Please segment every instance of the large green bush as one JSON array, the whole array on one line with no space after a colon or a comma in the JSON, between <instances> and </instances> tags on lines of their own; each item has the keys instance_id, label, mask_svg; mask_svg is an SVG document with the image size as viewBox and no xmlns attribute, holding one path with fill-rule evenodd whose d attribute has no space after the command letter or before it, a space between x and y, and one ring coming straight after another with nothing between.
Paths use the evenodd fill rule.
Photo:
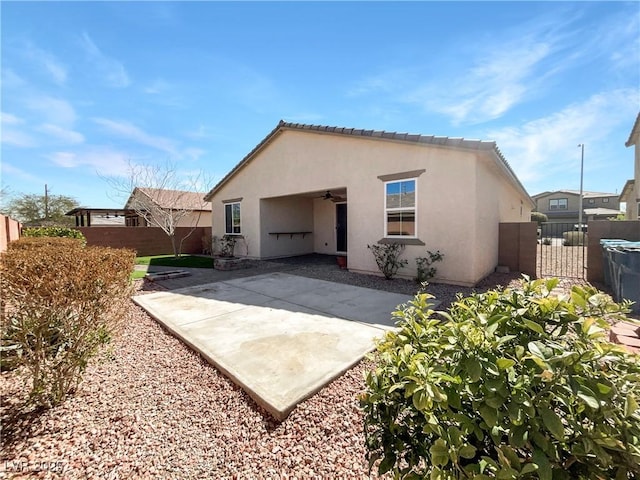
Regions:
<instances>
[{"instance_id":1,"label":"large green bush","mask_svg":"<svg viewBox=\"0 0 640 480\"><path fill-rule=\"evenodd\" d=\"M74 238L86 241L84 234L80 231L76 229L63 227L32 227L30 228L24 228L22 231L22 237L53 237Z\"/></svg>"},{"instance_id":2,"label":"large green bush","mask_svg":"<svg viewBox=\"0 0 640 480\"><path fill-rule=\"evenodd\" d=\"M0 284L2 291L1 317L3 346L17 346L20 354L16 361L27 369L31 384L31 398L37 405L48 406L60 403L78 384L90 358L117 333L123 319L131 287L129 276L133 267L135 255L133 251L100 247L86 247L76 239L62 238L25 238L11 243L7 251L0 258Z\"/></svg>"},{"instance_id":3,"label":"large green bush","mask_svg":"<svg viewBox=\"0 0 640 480\"><path fill-rule=\"evenodd\" d=\"M447 313L437 313L429 308L430 295L421 294L395 314L399 321L399 331L389 332L377 348L375 369L366 376L367 391L361 395L370 465L377 464L379 472L392 471L396 477L442 479L621 479L640 478L640 411L638 407L640 371L639 358L607 340L608 322L621 316L626 306L617 305L606 295L590 287L573 287L570 298L549 295L558 280L524 282L520 289L495 290L456 300Z\"/></svg>"}]
</instances>

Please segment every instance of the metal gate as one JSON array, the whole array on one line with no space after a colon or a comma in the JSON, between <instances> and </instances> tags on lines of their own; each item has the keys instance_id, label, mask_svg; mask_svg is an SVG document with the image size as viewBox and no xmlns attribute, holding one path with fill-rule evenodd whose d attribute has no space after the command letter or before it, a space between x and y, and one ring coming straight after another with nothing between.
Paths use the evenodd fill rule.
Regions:
<instances>
[{"instance_id":1,"label":"metal gate","mask_svg":"<svg viewBox=\"0 0 640 480\"><path fill-rule=\"evenodd\" d=\"M537 273L539 277L577 278L582 279L586 278L587 232L587 226L583 224L582 231L579 231L578 225L573 223L549 223L541 223L538 229Z\"/></svg>"}]
</instances>

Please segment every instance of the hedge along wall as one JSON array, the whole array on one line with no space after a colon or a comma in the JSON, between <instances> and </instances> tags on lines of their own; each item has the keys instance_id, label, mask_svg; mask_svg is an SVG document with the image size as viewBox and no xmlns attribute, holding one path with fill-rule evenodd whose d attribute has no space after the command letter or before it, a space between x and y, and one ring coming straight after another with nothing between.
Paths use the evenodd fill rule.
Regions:
<instances>
[{"instance_id":1,"label":"hedge along wall","mask_svg":"<svg viewBox=\"0 0 640 480\"><path fill-rule=\"evenodd\" d=\"M139 256L173 254L170 238L159 227L77 227L86 237L87 245L104 246L116 248L127 248L135 250ZM201 254L203 250L203 243L202 238L206 233L211 231L211 227L197 227L190 235L191 227L177 227L175 237L179 239L188 236L183 243L181 253Z\"/></svg>"},{"instance_id":2,"label":"hedge along wall","mask_svg":"<svg viewBox=\"0 0 640 480\"><path fill-rule=\"evenodd\" d=\"M19 222L4 215L0 215L0 252L6 251L8 243L12 241L16 240L20 237L21 225Z\"/></svg>"}]
</instances>

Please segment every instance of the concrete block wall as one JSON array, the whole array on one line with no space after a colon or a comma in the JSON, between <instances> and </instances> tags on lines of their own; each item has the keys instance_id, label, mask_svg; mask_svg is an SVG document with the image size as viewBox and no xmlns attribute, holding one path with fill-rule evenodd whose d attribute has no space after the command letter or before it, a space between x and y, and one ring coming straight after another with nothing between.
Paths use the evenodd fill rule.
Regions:
<instances>
[{"instance_id":1,"label":"concrete block wall","mask_svg":"<svg viewBox=\"0 0 640 480\"><path fill-rule=\"evenodd\" d=\"M155 227L77 227L85 235L88 245L106 246L116 248L127 248L135 250L139 256L173 254L173 251L170 238L159 228ZM198 227L191 233L192 229L188 227L177 227L176 232L176 238L180 239L186 237L183 243L181 253L200 254L204 251L202 238L206 232L210 232L210 227Z\"/></svg>"},{"instance_id":2,"label":"concrete block wall","mask_svg":"<svg viewBox=\"0 0 640 480\"><path fill-rule=\"evenodd\" d=\"M536 273L537 235L537 222L521 222L517 223L499 223L499 253L498 262L499 266L508 266L509 270L524 273L535 279Z\"/></svg>"},{"instance_id":3,"label":"concrete block wall","mask_svg":"<svg viewBox=\"0 0 640 480\"><path fill-rule=\"evenodd\" d=\"M0 252L6 251L9 242L16 240L20 237L21 228L21 224L17 221L9 217L4 215L0 215Z\"/></svg>"}]
</instances>

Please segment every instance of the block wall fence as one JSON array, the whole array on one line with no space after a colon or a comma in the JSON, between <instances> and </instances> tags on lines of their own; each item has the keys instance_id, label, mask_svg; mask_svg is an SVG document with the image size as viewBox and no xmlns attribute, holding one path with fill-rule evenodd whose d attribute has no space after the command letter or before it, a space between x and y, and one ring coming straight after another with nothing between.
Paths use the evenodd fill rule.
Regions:
<instances>
[{"instance_id":1,"label":"block wall fence","mask_svg":"<svg viewBox=\"0 0 640 480\"><path fill-rule=\"evenodd\" d=\"M173 249L169 238L159 227L76 227L86 237L88 245L104 246L116 248L127 248L135 250L139 256L173 254ZM179 240L184 238L182 246L181 253L198 254L203 253L203 236L211 231L210 227L197 227L194 231L189 227L177 227L175 237Z\"/></svg>"},{"instance_id":2,"label":"block wall fence","mask_svg":"<svg viewBox=\"0 0 640 480\"><path fill-rule=\"evenodd\" d=\"M6 251L8 243L12 241L16 240L20 237L21 227L21 223L7 216L0 214L0 252Z\"/></svg>"}]
</instances>

